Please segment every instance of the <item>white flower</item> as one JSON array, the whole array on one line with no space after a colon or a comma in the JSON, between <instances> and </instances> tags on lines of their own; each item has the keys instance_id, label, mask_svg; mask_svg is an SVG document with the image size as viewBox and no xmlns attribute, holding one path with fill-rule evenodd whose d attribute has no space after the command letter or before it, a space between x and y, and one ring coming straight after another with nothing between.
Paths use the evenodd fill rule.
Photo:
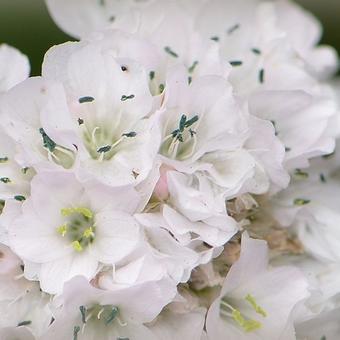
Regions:
<instances>
[{"instance_id":1,"label":"white flower","mask_svg":"<svg viewBox=\"0 0 340 340\"><path fill-rule=\"evenodd\" d=\"M317 179L302 179L309 175L308 171L296 170L295 177L301 176L302 178L295 180L288 189L280 193L274 200L270 202L270 208L273 215L281 225L293 227L304 247L306 251L322 261L334 261L338 262L340 258L339 245L340 247L340 232L339 225L340 221L339 206L339 202L337 193L340 188L338 180L328 176L320 171L317 175Z\"/></svg>"},{"instance_id":2,"label":"white flower","mask_svg":"<svg viewBox=\"0 0 340 340\"><path fill-rule=\"evenodd\" d=\"M8 90L19 83L26 79L29 75L30 69L28 58L19 51L12 47L5 44L0 44L0 93Z\"/></svg>"},{"instance_id":3,"label":"white flower","mask_svg":"<svg viewBox=\"0 0 340 340\"><path fill-rule=\"evenodd\" d=\"M240 259L232 266L223 285L220 295L210 307L207 318L207 331L209 339L224 339L228 337L232 339L295 339L292 323L292 313L295 307L309 296L307 281L297 268L291 267L268 268L268 260L267 247L265 241L250 239L247 234L243 234Z\"/></svg>"},{"instance_id":4,"label":"white flower","mask_svg":"<svg viewBox=\"0 0 340 340\"><path fill-rule=\"evenodd\" d=\"M132 252L139 242L139 226L130 214L139 203L137 194L128 188L112 191L108 188L90 184L84 185L78 182L71 173L43 172L35 176L31 185L31 196L23 203L22 213L9 227L10 245L14 250L25 262L25 275L31 279L39 280L43 291L54 293L60 292L64 282L76 275L82 275L90 279L94 277L98 270L100 263L109 264L115 264Z\"/></svg>"},{"instance_id":5,"label":"white flower","mask_svg":"<svg viewBox=\"0 0 340 340\"><path fill-rule=\"evenodd\" d=\"M275 127L277 136L285 146L286 150L285 163L285 167L290 170L296 168L306 168L309 164L308 159L324 154L328 154L332 152L335 146L334 139L336 135L330 128L337 113L337 107L333 98L317 97L303 91L297 91L268 91L257 94L250 99L250 109L251 113L265 119L271 120ZM301 127L303 127L303 136L301 133Z\"/></svg>"},{"instance_id":6,"label":"white flower","mask_svg":"<svg viewBox=\"0 0 340 340\"><path fill-rule=\"evenodd\" d=\"M71 143L75 141L68 128L63 135L60 131L57 137L55 132L51 131L54 136L58 138L57 142L65 145L61 147L47 135L46 131L52 130L50 126L43 126L51 124L55 126L55 122L51 122L52 119L47 118L53 113L54 119L62 120L64 126L72 123L67 110L64 91L60 84L45 81L39 77L28 79L9 91L1 97L0 111L2 115L2 119L1 124L6 134L10 136L16 144L16 148L13 155L21 167L29 167L33 165L37 167L44 165L46 167L45 163L50 167L57 163L69 168L72 166L76 149ZM51 159L51 166L46 160ZM58 115L54 114L57 110ZM61 123L56 126L60 127Z\"/></svg>"},{"instance_id":7,"label":"white flower","mask_svg":"<svg viewBox=\"0 0 340 340\"><path fill-rule=\"evenodd\" d=\"M334 70L337 64L335 53L331 49L314 47L320 38L320 30L317 23L311 16L288 1L267 2L253 1L240 1L236 2L216 0L206 4L199 13L197 20L197 27L207 39L211 37L216 37L221 48L221 56L228 59L234 66L230 76L235 92L246 100L250 99L249 109L251 113L265 119L271 120L277 129L278 137L286 147L286 168L300 167L308 165L308 158L332 152L334 145L334 138L339 129L334 133L331 127L337 114L333 95L329 89L319 83L314 71L310 71L310 64L314 68ZM303 121L304 130L309 131L303 135L306 140L300 141L301 132L297 130L297 112ZM324 72L325 78L330 72Z\"/></svg>"},{"instance_id":8,"label":"white flower","mask_svg":"<svg viewBox=\"0 0 340 340\"><path fill-rule=\"evenodd\" d=\"M47 7L59 27L80 40L52 47L45 55L41 77L27 78L29 71L27 58L5 44L0 47L0 338L26 340L95 340L207 340L232 339L271 340L336 339L339 303L340 243L338 201L339 156L333 154L340 131L338 88L326 82L336 70L338 62L334 49L318 45L321 37L321 26L313 16L289 0L266 1L255 0L46 0Z\"/></svg>"},{"instance_id":9,"label":"white flower","mask_svg":"<svg viewBox=\"0 0 340 340\"><path fill-rule=\"evenodd\" d=\"M26 280L23 276L23 267L19 258L6 247L0 244L0 311L2 316L0 322L0 335L5 334L8 332L28 334L28 329L37 336L41 335L47 328L52 319L52 314L48 307L50 300L48 294L42 293L38 283ZM14 327L19 327L21 331L15 331ZM26 331L21 328L28 328ZM4 336L3 339L9 339Z\"/></svg>"},{"instance_id":10,"label":"white flower","mask_svg":"<svg viewBox=\"0 0 340 340\"><path fill-rule=\"evenodd\" d=\"M286 186L288 182L288 177L282 166L284 151L283 147L277 139L271 126L243 112L232 92L232 87L224 78L215 76L208 76L196 78L188 85L184 70L178 69L169 74L167 85L167 94L163 105L164 109L162 116L163 139L160 151L163 163L177 170L188 174L203 173L215 184L221 188L225 195L230 197L239 193L243 190L258 193L267 192L271 178L279 186Z\"/></svg>"},{"instance_id":11,"label":"white flower","mask_svg":"<svg viewBox=\"0 0 340 340\"><path fill-rule=\"evenodd\" d=\"M152 97L150 93L144 68L131 61L129 72L124 71L124 62L116 59L108 53L101 53L100 49L94 46L81 43L74 43L69 45L57 47L47 54L43 70L44 77L30 79L6 94L1 100L2 124L6 131L20 146L17 158L23 163L41 168L55 168L56 164L67 169L74 169L78 177L84 181L94 177L99 181L112 186L120 186L131 183L138 184L148 176L152 168L155 156L159 146L159 130L154 122L145 118L152 108ZM17 100L18 95L22 100Z\"/></svg>"},{"instance_id":12,"label":"white flower","mask_svg":"<svg viewBox=\"0 0 340 340\"><path fill-rule=\"evenodd\" d=\"M57 297L55 301L56 307L61 306L56 309L55 320L48 331L41 339L66 339L70 338L77 339L91 340L96 338L101 339L134 339L139 340L150 339L157 340L143 323L152 321L160 312L164 306L170 302L175 295L176 291L172 284L167 281L160 281L152 283L147 283L128 288L111 291L106 291L95 288L89 284L85 278L81 277L77 277L65 284L63 294Z\"/></svg>"}]
</instances>

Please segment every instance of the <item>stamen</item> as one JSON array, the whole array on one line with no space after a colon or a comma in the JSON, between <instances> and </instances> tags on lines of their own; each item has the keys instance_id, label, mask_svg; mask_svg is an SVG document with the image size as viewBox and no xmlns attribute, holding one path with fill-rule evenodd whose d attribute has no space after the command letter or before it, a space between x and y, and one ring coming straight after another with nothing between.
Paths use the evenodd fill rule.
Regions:
<instances>
[{"instance_id":1,"label":"stamen","mask_svg":"<svg viewBox=\"0 0 340 340\"><path fill-rule=\"evenodd\" d=\"M3 163L4 163L8 162L9 158L7 157L1 157L0 160L0 164Z\"/></svg>"},{"instance_id":2,"label":"stamen","mask_svg":"<svg viewBox=\"0 0 340 340\"><path fill-rule=\"evenodd\" d=\"M82 207L79 207L75 208L62 208L61 210L61 214L66 217L69 216L74 213L78 213L89 219L92 219L93 217L93 213L90 209Z\"/></svg>"},{"instance_id":3,"label":"stamen","mask_svg":"<svg viewBox=\"0 0 340 340\"><path fill-rule=\"evenodd\" d=\"M82 321L85 325L86 321L86 308L85 306L80 306L79 308L81 313L82 319Z\"/></svg>"},{"instance_id":4,"label":"stamen","mask_svg":"<svg viewBox=\"0 0 340 340\"><path fill-rule=\"evenodd\" d=\"M221 315L226 317L230 317L241 327L242 327L245 332L249 332L253 331L262 327L261 323L255 320L251 319L246 319L238 309L236 309L229 304L225 301L221 300L220 304L221 310L220 308L220 313ZM253 300L252 297L250 295L250 300L254 301ZM231 313L227 312L226 309L231 311ZM265 312L262 310L261 308L261 312ZM258 307L256 303L254 304Z\"/></svg>"},{"instance_id":5,"label":"stamen","mask_svg":"<svg viewBox=\"0 0 340 340\"><path fill-rule=\"evenodd\" d=\"M102 308L101 308L97 315L97 319L99 320L101 316L105 309L104 307Z\"/></svg>"},{"instance_id":6,"label":"stamen","mask_svg":"<svg viewBox=\"0 0 340 340\"><path fill-rule=\"evenodd\" d=\"M27 320L25 321L19 322L17 325L17 327L30 325L32 322L33 321Z\"/></svg>"},{"instance_id":7,"label":"stamen","mask_svg":"<svg viewBox=\"0 0 340 340\"><path fill-rule=\"evenodd\" d=\"M86 239L87 238L94 237L95 235L93 231L92 227L87 228L84 232L83 235Z\"/></svg>"},{"instance_id":8,"label":"stamen","mask_svg":"<svg viewBox=\"0 0 340 340\"><path fill-rule=\"evenodd\" d=\"M67 231L67 224L63 224L65 225L62 225L57 228L57 232L63 237L66 235Z\"/></svg>"},{"instance_id":9,"label":"stamen","mask_svg":"<svg viewBox=\"0 0 340 340\"><path fill-rule=\"evenodd\" d=\"M229 63L234 67L240 66L244 63L241 61L237 61L239 60L235 61L230 61Z\"/></svg>"},{"instance_id":10,"label":"stamen","mask_svg":"<svg viewBox=\"0 0 340 340\"><path fill-rule=\"evenodd\" d=\"M149 76L150 80L152 81L155 77L155 71L150 71Z\"/></svg>"},{"instance_id":11,"label":"stamen","mask_svg":"<svg viewBox=\"0 0 340 340\"><path fill-rule=\"evenodd\" d=\"M112 150L114 148L122 142L125 138L125 136L123 136L116 141L116 142L111 145Z\"/></svg>"},{"instance_id":12,"label":"stamen","mask_svg":"<svg viewBox=\"0 0 340 340\"><path fill-rule=\"evenodd\" d=\"M190 72L188 73L193 73L195 69L199 62L198 61L194 61L191 67L189 67L188 71Z\"/></svg>"},{"instance_id":13,"label":"stamen","mask_svg":"<svg viewBox=\"0 0 340 340\"><path fill-rule=\"evenodd\" d=\"M311 200L300 198L296 198L294 201L294 205L298 206L302 206L310 203L311 201Z\"/></svg>"},{"instance_id":14,"label":"stamen","mask_svg":"<svg viewBox=\"0 0 340 340\"><path fill-rule=\"evenodd\" d=\"M310 176L309 175L308 173L303 171L300 169L296 169L294 174L295 176L296 177L300 179L306 179Z\"/></svg>"},{"instance_id":15,"label":"stamen","mask_svg":"<svg viewBox=\"0 0 340 340\"><path fill-rule=\"evenodd\" d=\"M229 35L236 31L236 30L240 28L240 24L236 24L234 25L227 30L227 32Z\"/></svg>"},{"instance_id":16,"label":"stamen","mask_svg":"<svg viewBox=\"0 0 340 340\"><path fill-rule=\"evenodd\" d=\"M200 119L199 118L198 115L195 115L194 117L189 120L185 123L185 128L187 128L191 126L196 122Z\"/></svg>"},{"instance_id":17,"label":"stamen","mask_svg":"<svg viewBox=\"0 0 340 340\"><path fill-rule=\"evenodd\" d=\"M232 318L236 321L239 326L243 328L245 332L249 332L253 331L262 327L262 324L259 322L255 320L251 319L246 320L238 310L236 310L232 312Z\"/></svg>"},{"instance_id":18,"label":"stamen","mask_svg":"<svg viewBox=\"0 0 340 340\"><path fill-rule=\"evenodd\" d=\"M124 136L130 138L137 136L137 133L132 131L132 132L122 134L122 136Z\"/></svg>"},{"instance_id":19,"label":"stamen","mask_svg":"<svg viewBox=\"0 0 340 340\"><path fill-rule=\"evenodd\" d=\"M98 130L100 130L100 127L95 127L92 132L91 136L92 144L93 142L96 146L97 145L96 138L96 136L95 135Z\"/></svg>"},{"instance_id":20,"label":"stamen","mask_svg":"<svg viewBox=\"0 0 340 340\"><path fill-rule=\"evenodd\" d=\"M172 50L169 46L166 46L164 49L166 53L167 53L173 57L177 58L179 57L177 53Z\"/></svg>"},{"instance_id":21,"label":"stamen","mask_svg":"<svg viewBox=\"0 0 340 340\"><path fill-rule=\"evenodd\" d=\"M111 311L108 317L109 318L106 318L105 324L107 325L111 323L117 316L119 312L118 308L114 306ZM119 321L119 318L116 319Z\"/></svg>"},{"instance_id":22,"label":"stamen","mask_svg":"<svg viewBox=\"0 0 340 340\"><path fill-rule=\"evenodd\" d=\"M55 149L57 145L45 132L43 128L41 128L40 127L39 132L42 136L43 142L43 146L49 150L51 152L53 152Z\"/></svg>"},{"instance_id":23,"label":"stamen","mask_svg":"<svg viewBox=\"0 0 340 340\"><path fill-rule=\"evenodd\" d=\"M254 309L256 313L260 314L264 317L268 316L267 315L267 313L258 305L257 304L255 299L252 295L248 294L245 298L245 300L249 302Z\"/></svg>"},{"instance_id":24,"label":"stamen","mask_svg":"<svg viewBox=\"0 0 340 340\"><path fill-rule=\"evenodd\" d=\"M259 81L262 85L264 83L265 77L265 71L264 69L260 69L259 74Z\"/></svg>"},{"instance_id":25,"label":"stamen","mask_svg":"<svg viewBox=\"0 0 340 340\"><path fill-rule=\"evenodd\" d=\"M127 326L128 323L127 322L123 322L118 316L116 318L120 326L123 327Z\"/></svg>"},{"instance_id":26,"label":"stamen","mask_svg":"<svg viewBox=\"0 0 340 340\"><path fill-rule=\"evenodd\" d=\"M55 147L56 150L61 152L71 157L72 159L74 156L73 152L69 150L66 148L58 146Z\"/></svg>"},{"instance_id":27,"label":"stamen","mask_svg":"<svg viewBox=\"0 0 340 340\"><path fill-rule=\"evenodd\" d=\"M165 88L165 85L164 84L160 84L159 87L159 94L162 94Z\"/></svg>"},{"instance_id":28,"label":"stamen","mask_svg":"<svg viewBox=\"0 0 340 340\"><path fill-rule=\"evenodd\" d=\"M320 175L320 180L322 183L326 183L327 181L325 176L322 172Z\"/></svg>"},{"instance_id":29,"label":"stamen","mask_svg":"<svg viewBox=\"0 0 340 340\"><path fill-rule=\"evenodd\" d=\"M251 50L254 54L259 55L262 53L260 49L256 48L252 48Z\"/></svg>"},{"instance_id":30,"label":"stamen","mask_svg":"<svg viewBox=\"0 0 340 340\"><path fill-rule=\"evenodd\" d=\"M71 243L71 244L74 249L78 252L82 252L83 248L78 240L74 241Z\"/></svg>"},{"instance_id":31,"label":"stamen","mask_svg":"<svg viewBox=\"0 0 340 340\"><path fill-rule=\"evenodd\" d=\"M79 102L80 104L85 103L89 103L94 101L94 98L90 96L85 96L80 98L79 97Z\"/></svg>"},{"instance_id":32,"label":"stamen","mask_svg":"<svg viewBox=\"0 0 340 340\"><path fill-rule=\"evenodd\" d=\"M172 159L176 157L179 145L179 142L183 142L183 140L181 136L180 136L172 141L169 147L169 150L170 158L172 158Z\"/></svg>"},{"instance_id":33,"label":"stamen","mask_svg":"<svg viewBox=\"0 0 340 340\"><path fill-rule=\"evenodd\" d=\"M74 326L73 335L73 340L78 340L78 334L80 330L80 327L78 326Z\"/></svg>"},{"instance_id":34,"label":"stamen","mask_svg":"<svg viewBox=\"0 0 340 340\"><path fill-rule=\"evenodd\" d=\"M25 196L20 195L16 195L15 197L14 195L14 199L20 202L22 202L26 200Z\"/></svg>"},{"instance_id":35,"label":"stamen","mask_svg":"<svg viewBox=\"0 0 340 340\"><path fill-rule=\"evenodd\" d=\"M94 313L89 313L86 318L85 321L86 323L92 318L93 314Z\"/></svg>"},{"instance_id":36,"label":"stamen","mask_svg":"<svg viewBox=\"0 0 340 340\"><path fill-rule=\"evenodd\" d=\"M172 137L181 142L184 142L183 135L185 128L188 128L198 121L199 119L198 115L196 115L192 118L189 120L188 121L186 115L182 115L180 119L179 126L179 128L175 130L171 133ZM190 131L191 137L194 133L194 132L191 128Z\"/></svg>"},{"instance_id":37,"label":"stamen","mask_svg":"<svg viewBox=\"0 0 340 340\"><path fill-rule=\"evenodd\" d=\"M81 330L81 333L84 334L85 330L85 329L87 325L86 323L83 323Z\"/></svg>"},{"instance_id":38,"label":"stamen","mask_svg":"<svg viewBox=\"0 0 340 340\"><path fill-rule=\"evenodd\" d=\"M7 177L2 177L1 179L0 177L0 181L6 184L11 182L11 180Z\"/></svg>"},{"instance_id":39,"label":"stamen","mask_svg":"<svg viewBox=\"0 0 340 340\"><path fill-rule=\"evenodd\" d=\"M193 138L193 145L192 145L190 153L182 156L183 159L186 159L191 157L194 153L196 149L197 141L197 139L196 132L191 130L190 128L189 132L190 131L191 138Z\"/></svg>"},{"instance_id":40,"label":"stamen","mask_svg":"<svg viewBox=\"0 0 340 340\"><path fill-rule=\"evenodd\" d=\"M129 100L134 98L135 96L136 95L132 94L127 96L126 95L122 95L121 100L122 101L124 101Z\"/></svg>"},{"instance_id":41,"label":"stamen","mask_svg":"<svg viewBox=\"0 0 340 340\"><path fill-rule=\"evenodd\" d=\"M222 299L220 303L221 307L224 307L231 310L231 311L235 311L236 309L234 308L229 304L225 301L223 300Z\"/></svg>"},{"instance_id":42,"label":"stamen","mask_svg":"<svg viewBox=\"0 0 340 340\"><path fill-rule=\"evenodd\" d=\"M97 149L97 152L100 153L105 153L109 152L112 148L112 146L108 145L104 146L103 146Z\"/></svg>"},{"instance_id":43,"label":"stamen","mask_svg":"<svg viewBox=\"0 0 340 340\"><path fill-rule=\"evenodd\" d=\"M48 155L48 160L51 162L53 162L53 157L57 158L49 151L48 152L47 157Z\"/></svg>"}]
</instances>

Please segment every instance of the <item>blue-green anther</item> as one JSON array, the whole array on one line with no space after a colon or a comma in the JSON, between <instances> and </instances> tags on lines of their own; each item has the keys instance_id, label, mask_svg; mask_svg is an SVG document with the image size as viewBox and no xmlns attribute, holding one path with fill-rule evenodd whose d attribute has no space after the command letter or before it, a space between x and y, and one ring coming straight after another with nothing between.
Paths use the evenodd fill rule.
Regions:
<instances>
[{"instance_id":1,"label":"blue-green anther","mask_svg":"<svg viewBox=\"0 0 340 340\"><path fill-rule=\"evenodd\" d=\"M117 307L113 306L111 311L107 318L106 317L105 324L107 325L111 323L116 317L118 315L119 311Z\"/></svg>"}]
</instances>

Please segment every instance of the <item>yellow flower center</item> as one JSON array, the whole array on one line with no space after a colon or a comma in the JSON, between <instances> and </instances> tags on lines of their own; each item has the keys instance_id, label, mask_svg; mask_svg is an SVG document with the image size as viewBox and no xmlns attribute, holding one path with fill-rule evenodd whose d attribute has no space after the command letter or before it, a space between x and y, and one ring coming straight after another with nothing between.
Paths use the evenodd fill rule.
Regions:
<instances>
[{"instance_id":1,"label":"yellow flower center","mask_svg":"<svg viewBox=\"0 0 340 340\"><path fill-rule=\"evenodd\" d=\"M92 211L85 207L73 207L71 208L65 208L61 209L61 214L65 219L65 223L60 226L56 228L57 233L69 240L71 245L76 252L81 252L90 244L94 241L95 237L94 215Z\"/></svg>"}]
</instances>

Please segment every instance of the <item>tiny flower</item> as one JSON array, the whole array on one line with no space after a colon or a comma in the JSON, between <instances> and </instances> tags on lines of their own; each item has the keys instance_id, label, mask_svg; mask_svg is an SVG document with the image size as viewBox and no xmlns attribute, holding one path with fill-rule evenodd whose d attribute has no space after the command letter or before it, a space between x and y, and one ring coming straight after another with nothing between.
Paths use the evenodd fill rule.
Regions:
<instances>
[{"instance_id":1,"label":"tiny flower","mask_svg":"<svg viewBox=\"0 0 340 340\"><path fill-rule=\"evenodd\" d=\"M137 246L139 235L139 226L129 213L129 209L133 209L137 204L138 196L128 189L123 191L112 192L98 186L85 186L77 181L73 174L44 172L37 175L32 182L31 195L23 204L23 212L9 225L10 245L23 260L35 264L34 276L39 279L42 290L51 293L57 293L61 291L64 282L79 274L92 279L98 271L100 263L112 265L126 257ZM124 207L124 194L130 205Z\"/></svg>"},{"instance_id":2,"label":"tiny flower","mask_svg":"<svg viewBox=\"0 0 340 340\"><path fill-rule=\"evenodd\" d=\"M115 339L133 339L140 340L149 339L156 340L157 338L152 333L144 324L151 321L158 315L161 310L174 296L176 292L174 286L170 282L166 280L141 284L130 288L117 289L113 291L97 289L90 285L85 278L77 276L65 284L63 292L55 301L56 311L55 320L47 332L42 339L58 339L63 338L84 339L88 340L93 339L94 335L102 339L113 337Z\"/></svg>"},{"instance_id":3,"label":"tiny flower","mask_svg":"<svg viewBox=\"0 0 340 340\"><path fill-rule=\"evenodd\" d=\"M208 337L214 339L223 339L227 336L233 339L251 339L255 338L270 339L294 339L295 337L292 325L293 317L293 309L309 297L308 284L301 272L293 267L282 267L272 268L268 267L268 250L265 241L251 239L247 234L243 234L241 246L241 254L239 259L231 268L226 278L219 296L209 309L207 317L207 329Z\"/></svg>"}]
</instances>

